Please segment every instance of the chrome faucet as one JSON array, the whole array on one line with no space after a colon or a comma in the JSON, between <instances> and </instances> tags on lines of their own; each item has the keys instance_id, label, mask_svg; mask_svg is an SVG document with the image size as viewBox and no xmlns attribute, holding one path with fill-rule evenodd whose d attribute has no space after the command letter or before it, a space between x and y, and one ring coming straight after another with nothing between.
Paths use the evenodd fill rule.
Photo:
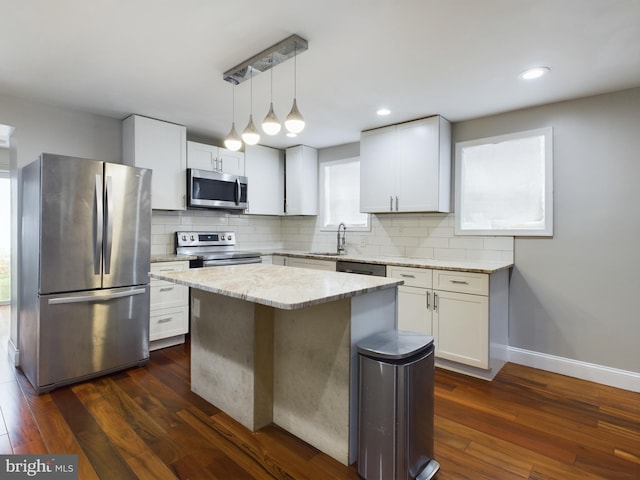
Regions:
<instances>
[{"instance_id":1,"label":"chrome faucet","mask_svg":"<svg viewBox=\"0 0 640 480\"><path fill-rule=\"evenodd\" d=\"M346 254L346 226L344 223L340 223L338 228L337 235L337 253L340 254ZM342 230L342 237L341 234L341 228Z\"/></svg>"}]
</instances>

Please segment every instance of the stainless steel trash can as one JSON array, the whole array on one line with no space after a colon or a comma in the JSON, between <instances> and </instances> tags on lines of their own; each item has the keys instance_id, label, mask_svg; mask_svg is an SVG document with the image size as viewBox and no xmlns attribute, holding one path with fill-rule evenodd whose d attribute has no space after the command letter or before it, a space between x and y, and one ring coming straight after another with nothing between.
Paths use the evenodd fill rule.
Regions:
<instances>
[{"instance_id":1,"label":"stainless steel trash can","mask_svg":"<svg viewBox=\"0 0 640 480\"><path fill-rule=\"evenodd\" d=\"M434 458L434 388L433 384L434 366L434 356L433 337L413 332L393 330L380 333L366 338L357 345L359 366L359 416L357 473L366 480L420 480L431 479L439 469L439 464Z\"/></svg>"}]
</instances>

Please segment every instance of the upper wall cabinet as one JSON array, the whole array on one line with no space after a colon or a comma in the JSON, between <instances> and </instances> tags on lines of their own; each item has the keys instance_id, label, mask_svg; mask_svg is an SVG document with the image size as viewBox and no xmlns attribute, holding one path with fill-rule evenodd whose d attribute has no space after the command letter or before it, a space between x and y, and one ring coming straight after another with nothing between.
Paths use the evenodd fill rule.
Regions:
<instances>
[{"instance_id":1,"label":"upper wall cabinet","mask_svg":"<svg viewBox=\"0 0 640 480\"><path fill-rule=\"evenodd\" d=\"M360 206L362 212L376 213L391 212L450 212L451 200L451 127L447 120L439 116L432 117L362 132L360 147Z\"/></svg>"},{"instance_id":2,"label":"upper wall cabinet","mask_svg":"<svg viewBox=\"0 0 640 480\"><path fill-rule=\"evenodd\" d=\"M285 210L287 215L318 215L318 154L317 150L311 147L303 145L298 146L291 147L286 150L286 172L285 176L286 186L286 205Z\"/></svg>"},{"instance_id":3,"label":"upper wall cabinet","mask_svg":"<svg viewBox=\"0 0 640 480\"><path fill-rule=\"evenodd\" d=\"M123 164L152 169L152 208L164 210L186 210L186 183L185 179L186 157L186 127L137 115L133 115L126 118L122 123Z\"/></svg>"},{"instance_id":4,"label":"upper wall cabinet","mask_svg":"<svg viewBox=\"0 0 640 480\"><path fill-rule=\"evenodd\" d=\"M187 168L206 170L235 175L245 176L245 156L243 152L234 152L221 147L189 141L187 144Z\"/></svg>"},{"instance_id":5,"label":"upper wall cabinet","mask_svg":"<svg viewBox=\"0 0 640 480\"><path fill-rule=\"evenodd\" d=\"M245 213L263 215L284 215L284 178L285 168L284 151L259 145L252 146L245 145L245 175L248 179L248 207Z\"/></svg>"}]
</instances>

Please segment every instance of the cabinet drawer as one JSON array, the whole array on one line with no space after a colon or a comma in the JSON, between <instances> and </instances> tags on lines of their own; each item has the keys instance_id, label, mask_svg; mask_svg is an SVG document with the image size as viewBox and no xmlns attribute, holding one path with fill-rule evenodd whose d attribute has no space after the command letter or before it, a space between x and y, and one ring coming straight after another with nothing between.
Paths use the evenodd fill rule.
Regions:
<instances>
[{"instance_id":1,"label":"cabinet drawer","mask_svg":"<svg viewBox=\"0 0 640 480\"><path fill-rule=\"evenodd\" d=\"M390 277L404 280L406 286L426 288L432 288L432 269L426 269L405 267L387 266L387 277Z\"/></svg>"},{"instance_id":2,"label":"cabinet drawer","mask_svg":"<svg viewBox=\"0 0 640 480\"><path fill-rule=\"evenodd\" d=\"M188 306L188 287L164 281L155 281L151 283L150 292L150 310L153 311L160 308L179 307Z\"/></svg>"},{"instance_id":3,"label":"cabinet drawer","mask_svg":"<svg viewBox=\"0 0 640 480\"><path fill-rule=\"evenodd\" d=\"M185 306L180 308L171 308L158 310L152 313L150 317L150 321L149 340L152 341L168 337L184 334L188 332L188 310Z\"/></svg>"},{"instance_id":4,"label":"cabinet drawer","mask_svg":"<svg viewBox=\"0 0 640 480\"><path fill-rule=\"evenodd\" d=\"M489 289L489 278L488 274L478 273L438 270L433 270L433 288L436 290L441 290L464 293L469 293L479 295L488 295Z\"/></svg>"}]
</instances>

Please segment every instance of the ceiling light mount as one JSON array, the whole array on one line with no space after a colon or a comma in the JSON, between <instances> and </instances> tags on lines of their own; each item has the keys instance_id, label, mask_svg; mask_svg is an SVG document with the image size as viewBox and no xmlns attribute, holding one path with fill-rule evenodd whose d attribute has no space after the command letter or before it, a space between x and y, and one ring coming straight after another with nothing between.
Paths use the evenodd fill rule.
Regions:
<instances>
[{"instance_id":1,"label":"ceiling light mount","mask_svg":"<svg viewBox=\"0 0 640 480\"><path fill-rule=\"evenodd\" d=\"M550 68L545 66L539 66L537 67L530 68L520 73L519 77L525 80L530 80L539 78L546 74L550 71Z\"/></svg>"},{"instance_id":2,"label":"ceiling light mount","mask_svg":"<svg viewBox=\"0 0 640 480\"><path fill-rule=\"evenodd\" d=\"M307 50L308 48L308 42L300 36L293 34L232 68L223 73L223 80L237 85L249 79L253 76L266 71Z\"/></svg>"}]
</instances>

